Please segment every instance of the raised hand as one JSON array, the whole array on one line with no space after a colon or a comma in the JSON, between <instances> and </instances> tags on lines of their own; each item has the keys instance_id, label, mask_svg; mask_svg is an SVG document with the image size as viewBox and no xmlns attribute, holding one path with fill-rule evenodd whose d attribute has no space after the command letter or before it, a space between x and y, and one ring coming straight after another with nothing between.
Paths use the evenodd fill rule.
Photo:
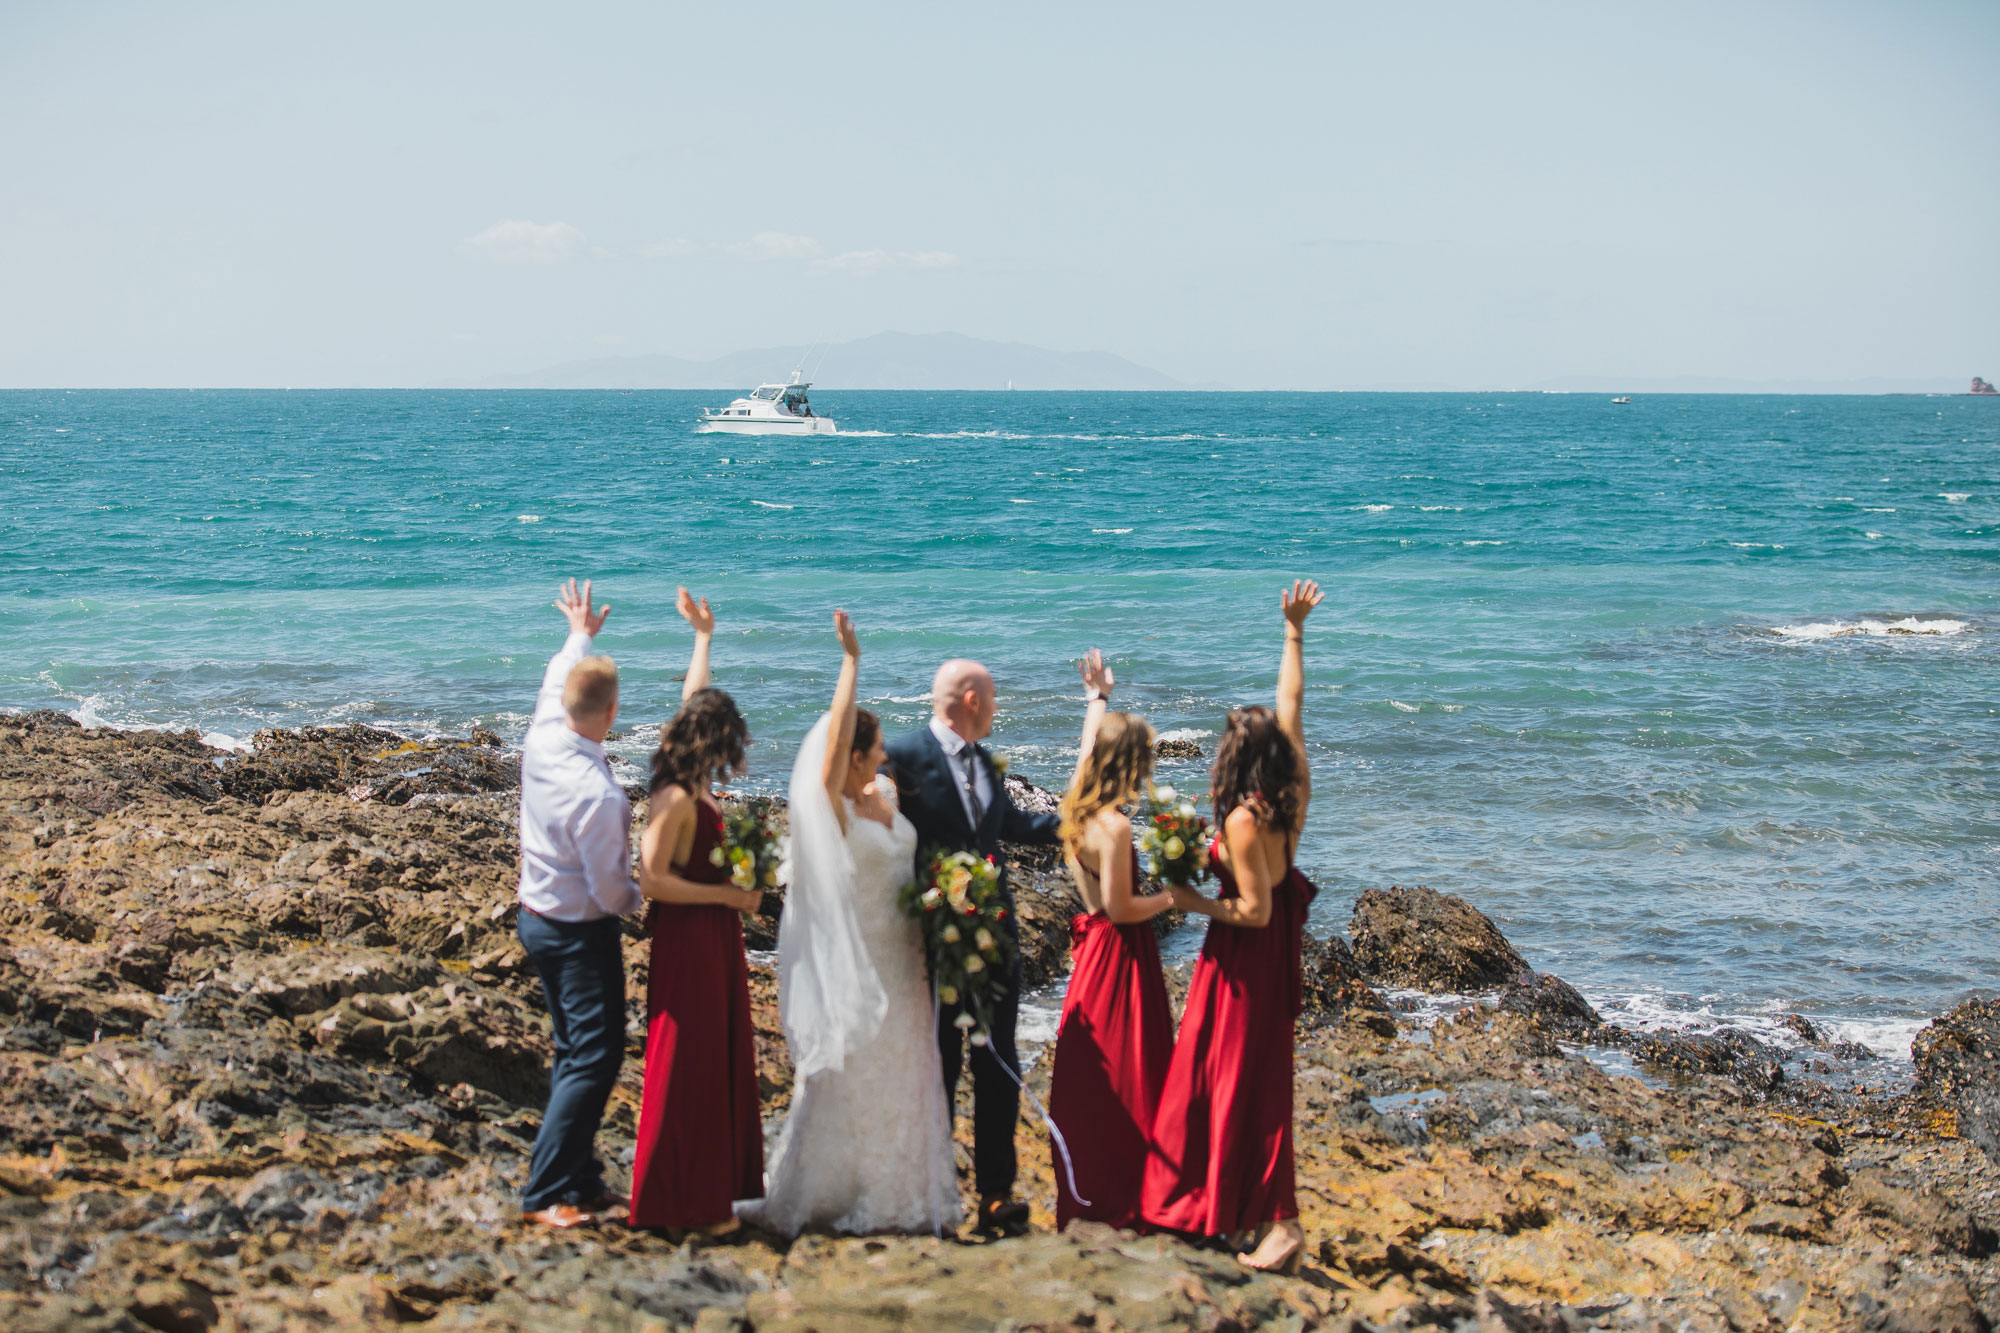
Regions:
<instances>
[{"instance_id":1,"label":"raised hand","mask_svg":"<svg viewBox=\"0 0 2000 1333\"><path fill-rule=\"evenodd\" d=\"M715 618L705 598L697 599L683 586L677 589L677 610L698 634L713 634Z\"/></svg>"},{"instance_id":2,"label":"raised hand","mask_svg":"<svg viewBox=\"0 0 2000 1333\"><path fill-rule=\"evenodd\" d=\"M1111 668L1104 664L1099 650L1093 647L1077 665L1088 695L1094 698L1108 699L1115 684L1115 677Z\"/></svg>"},{"instance_id":3,"label":"raised hand","mask_svg":"<svg viewBox=\"0 0 2000 1333\"><path fill-rule=\"evenodd\" d=\"M833 614L834 626L845 656L851 659L858 659L861 655L860 645L852 622L845 611L836 609Z\"/></svg>"},{"instance_id":4,"label":"raised hand","mask_svg":"<svg viewBox=\"0 0 2000 1333\"><path fill-rule=\"evenodd\" d=\"M1284 617L1290 628L1302 630L1309 613L1323 601L1323 594L1315 580L1295 580L1290 590L1281 593L1281 604Z\"/></svg>"},{"instance_id":5,"label":"raised hand","mask_svg":"<svg viewBox=\"0 0 2000 1333\"><path fill-rule=\"evenodd\" d=\"M554 604L563 614L572 632L582 632L592 637L596 636L612 609L607 604L593 612L591 604L592 583L586 579L580 591L573 577L559 589L559 595Z\"/></svg>"}]
</instances>

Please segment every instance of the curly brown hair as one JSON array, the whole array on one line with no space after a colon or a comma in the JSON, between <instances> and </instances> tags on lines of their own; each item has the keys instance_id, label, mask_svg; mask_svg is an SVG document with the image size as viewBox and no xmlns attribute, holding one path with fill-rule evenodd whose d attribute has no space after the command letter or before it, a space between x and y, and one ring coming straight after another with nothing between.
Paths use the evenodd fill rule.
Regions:
<instances>
[{"instance_id":1,"label":"curly brown hair","mask_svg":"<svg viewBox=\"0 0 2000 1333\"><path fill-rule=\"evenodd\" d=\"M1274 709L1256 704L1231 710L1211 768L1211 797L1218 829L1236 806L1249 803L1263 826L1290 833L1296 830L1300 813L1301 756L1289 736L1280 729Z\"/></svg>"},{"instance_id":2,"label":"curly brown hair","mask_svg":"<svg viewBox=\"0 0 2000 1333\"><path fill-rule=\"evenodd\" d=\"M1073 854L1079 850L1085 826L1100 810L1132 800L1153 774L1154 733L1147 721L1133 714L1113 711L1103 716L1091 753L1059 803L1059 836L1065 848Z\"/></svg>"},{"instance_id":3,"label":"curly brown hair","mask_svg":"<svg viewBox=\"0 0 2000 1333\"><path fill-rule=\"evenodd\" d=\"M680 785L696 796L743 770L750 737L746 724L729 694L712 687L698 690L686 700L674 718L661 727L659 748L652 754L649 794L656 794L665 786Z\"/></svg>"}]
</instances>

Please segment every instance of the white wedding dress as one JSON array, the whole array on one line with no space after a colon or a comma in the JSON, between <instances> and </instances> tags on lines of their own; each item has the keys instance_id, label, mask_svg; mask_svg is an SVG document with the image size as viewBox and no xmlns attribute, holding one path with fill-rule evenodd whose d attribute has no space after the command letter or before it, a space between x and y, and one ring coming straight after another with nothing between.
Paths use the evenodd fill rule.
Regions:
<instances>
[{"instance_id":1,"label":"white wedding dress","mask_svg":"<svg viewBox=\"0 0 2000 1333\"><path fill-rule=\"evenodd\" d=\"M802 749L792 783L792 866L779 944L780 1004L797 1077L791 1105L771 1159L764 1200L742 1208L745 1216L789 1236L810 1228L852 1234L889 1232L934 1233L956 1227L961 1217L955 1160L921 934L897 903L899 889L911 879L916 830L898 811L889 827L861 815L846 798L847 831L842 837L818 778L827 725L824 719Z\"/></svg>"}]
</instances>

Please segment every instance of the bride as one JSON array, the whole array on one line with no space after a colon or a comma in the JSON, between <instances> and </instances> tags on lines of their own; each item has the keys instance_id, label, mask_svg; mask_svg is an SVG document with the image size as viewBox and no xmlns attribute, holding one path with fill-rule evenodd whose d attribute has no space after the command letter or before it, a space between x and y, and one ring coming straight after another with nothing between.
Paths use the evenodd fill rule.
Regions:
<instances>
[{"instance_id":1,"label":"bride","mask_svg":"<svg viewBox=\"0 0 2000 1333\"><path fill-rule=\"evenodd\" d=\"M850 619L838 610L833 619L845 656L831 707L802 744L790 785L790 882L778 937L780 1011L794 1067L794 1097L776 1147L763 1201L743 1206L743 1216L790 1236L808 1228L848 1233L940 1232L957 1226L962 1211L920 930L898 906L898 890L911 879L917 834L895 805L893 783L875 780L885 756L877 717L855 707L860 649Z\"/></svg>"}]
</instances>

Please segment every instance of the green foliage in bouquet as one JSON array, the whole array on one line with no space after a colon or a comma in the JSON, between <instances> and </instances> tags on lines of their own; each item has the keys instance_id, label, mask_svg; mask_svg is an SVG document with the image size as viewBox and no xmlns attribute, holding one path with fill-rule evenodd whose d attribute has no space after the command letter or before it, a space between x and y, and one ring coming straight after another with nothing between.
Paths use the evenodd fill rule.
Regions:
<instances>
[{"instance_id":1,"label":"green foliage in bouquet","mask_svg":"<svg viewBox=\"0 0 2000 1333\"><path fill-rule=\"evenodd\" d=\"M1142 830L1138 844L1150 875L1183 887L1191 887L1210 874L1209 858L1210 826L1207 819L1197 814L1195 802L1180 797L1171 786L1153 787L1141 805Z\"/></svg>"},{"instance_id":2,"label":"green foliage in bouquet","mask_svg":"<svg viewBox=\"0 0 2000 1333\"><path fill-rule=\"evenodd\" d=\"M984 1045L997 998L1011 970L1017 946L1011 931L1004 926L1008 912L1000 886L1000 873L992 859L967 852L937 852L930 857L928 880L907 885L899 898L904 911L920 923L940 1003L961 1006L958 1027L979 1029L971 1034L974 1045Z\"/></svg>"},{"instance_id":3,"label":"green foliage in bouquet","mask_svg":"<svg viewBox=\"0 0 2000 1333\"><path fill-rule=\"evenodd\" d=\"M712 850L709 858L712 865L728 868L731 884L740 889L769 888L775 886L780 858L779 840L769 820L749 807L724 811L724 831L722 843Z\"/></svg>"}]
</instances>

